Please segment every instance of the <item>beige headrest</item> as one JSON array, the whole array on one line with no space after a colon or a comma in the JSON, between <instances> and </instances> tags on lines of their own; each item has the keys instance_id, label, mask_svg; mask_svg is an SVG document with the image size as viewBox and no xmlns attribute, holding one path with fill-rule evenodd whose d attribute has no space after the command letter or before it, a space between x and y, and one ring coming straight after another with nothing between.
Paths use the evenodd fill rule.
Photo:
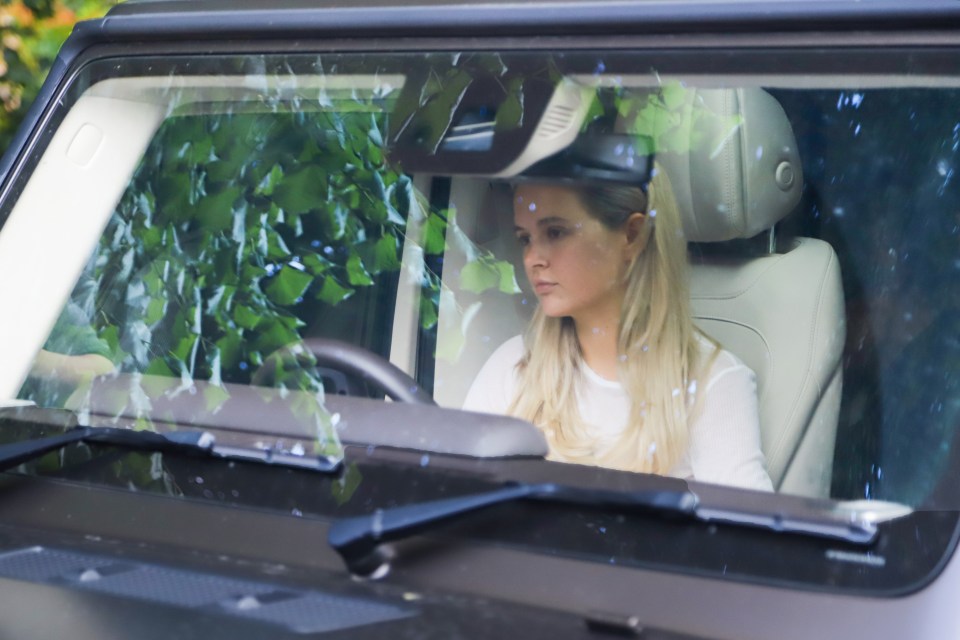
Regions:
<instances>
[{"instance_id":1,"label":"beige headrest","mask_svg":"<svg viewBox=\"0 0 960 640\"><path fill-rule=\"evenodd\" d=\"M752 237L768 229L793 210L800 198L803 182L802 170L793 131L781 106L771 95L758 88L734 89L705 89L687 88L682 94L686 103L682 111L691 124L678 130L688 132L688 141L681 140L677 152L658 150L658 160L669 176L681 211L686 239L692 242L715 242Z\"/></svg>"}]
</instances>

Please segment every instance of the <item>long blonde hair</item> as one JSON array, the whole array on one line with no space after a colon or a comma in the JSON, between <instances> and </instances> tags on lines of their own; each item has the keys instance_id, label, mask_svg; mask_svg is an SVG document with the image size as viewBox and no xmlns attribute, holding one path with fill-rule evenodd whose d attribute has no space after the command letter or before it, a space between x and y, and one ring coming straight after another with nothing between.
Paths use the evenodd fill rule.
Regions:
<instances>
[{"instance_id":1,"label":"long blonde hair","mask_svg":"<svg viewBox=\"0 0 960 640\"><path fill-rule=\"evenodd\" d=\"M666 474L687 449L688 423L703 403L697 401L696 377L710 365L701 357L699 339L690 316L686 248L678 209L665 172L657 169L646 194L638 187L594 186L574 189L589 213L610 229L621 229L632 212L646 212L644 247L626 273L626 291L618 329L619 379L631 402L628 426L614 445L598 452L595 438L579 414L576 390L582 374L582 354L572 319L547 317L538 307L524 339L525 351L518 367L517 393L508 412L537 424L546 434L553 459L627 470Z\"/></svg>"}]
</instances>

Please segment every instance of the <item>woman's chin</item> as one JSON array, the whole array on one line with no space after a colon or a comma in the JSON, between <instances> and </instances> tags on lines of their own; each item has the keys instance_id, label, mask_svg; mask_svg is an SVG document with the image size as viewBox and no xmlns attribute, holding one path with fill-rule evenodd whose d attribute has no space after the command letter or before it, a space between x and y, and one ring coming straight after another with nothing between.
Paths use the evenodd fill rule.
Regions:
<instances>
[{"instance_id":1,"label":"woman's chin","mask_svg":"<svg viewBox=\"0 0 960 640\"><path fill-rule=\"evenodd\" d=\"M540 304L541 310L546 317L555 318L559 318L568 317L570 314L568 309L559 305L545 304L541 299Z\"/></svg>"}]
</instances>

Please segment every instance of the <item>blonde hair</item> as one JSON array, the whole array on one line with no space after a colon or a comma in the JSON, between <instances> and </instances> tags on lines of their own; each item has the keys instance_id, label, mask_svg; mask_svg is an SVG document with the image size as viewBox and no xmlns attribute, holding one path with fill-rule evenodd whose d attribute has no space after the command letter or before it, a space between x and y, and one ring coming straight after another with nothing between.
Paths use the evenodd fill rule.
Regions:
<instances>
[{"instance_id":1,"label":"blonde hair","mask_svg":"<svg viewBox=\"0 0 960 640\"><path fill-rule=\"evenodd\" d=\"M688 424L703 403L697 401L696 376L710 365L703 362L698 335L690 316L686 247L678 210L666 173L657 169L646 194L637 187L595 186L574 189L589 213L610 229L620 229L634 211L648 214L642 229L642 251L629 267L626 276L626 291L618 329L619 378L631 402L628 426L614 445L597 451L596 439L579 414L576 390L582 374L582 354L572 319L548 317L538 308L525 335L525 352L518 366L518 391L508 412L535 423L546 433L553 459L627 470L666 474L688 448ZM719 352L716 344L712 356Z\"/></svg>"}]
</instances>

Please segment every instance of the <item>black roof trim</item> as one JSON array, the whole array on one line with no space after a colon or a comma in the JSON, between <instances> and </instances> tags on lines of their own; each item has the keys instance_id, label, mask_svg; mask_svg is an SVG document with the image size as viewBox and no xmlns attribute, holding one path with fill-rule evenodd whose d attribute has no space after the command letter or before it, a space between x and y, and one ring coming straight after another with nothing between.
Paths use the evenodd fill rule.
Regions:
<instances>
[{"instance_id":1,"label":"black roof trim","mask_svg":"<svg viewBox=\"0 0 960 640\"><path fill-rule=\"evenodd\" d=\"M108 40L138 37L154 40L177 34L187 36L265 38L293 31L320 36L476 36L565 34L572 35L653 33L667 31L701 32L708 31L739 32L774 29L783 31L946 28L960 23L960 3L955 0L647 0L550 0L543 2L516 0L417 0L408 3L401 0L279 0L268 4L262 0L135 0L115 6L97 29Z\"/></svg>"}]
</instances>

